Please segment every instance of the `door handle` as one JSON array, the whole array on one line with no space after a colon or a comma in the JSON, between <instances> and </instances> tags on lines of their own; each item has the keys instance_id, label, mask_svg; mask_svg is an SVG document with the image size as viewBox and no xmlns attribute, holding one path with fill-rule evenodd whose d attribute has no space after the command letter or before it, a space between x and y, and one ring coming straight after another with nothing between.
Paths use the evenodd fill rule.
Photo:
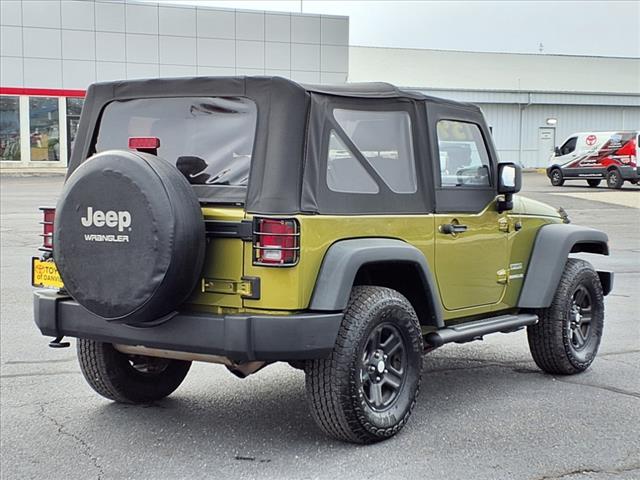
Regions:
<instances>
[{"instance_id":1,"label":"door handle","mask_svg":"<svg viewBox=\"0 0 640 480\"><path fill-rule=\"evenodd\" d=\"M467 226L465 225L450 223L446 224L442 224L439 229L441 233L445 234L449 234L453 235L467 231Z\"/></svg>"}]
</instances>

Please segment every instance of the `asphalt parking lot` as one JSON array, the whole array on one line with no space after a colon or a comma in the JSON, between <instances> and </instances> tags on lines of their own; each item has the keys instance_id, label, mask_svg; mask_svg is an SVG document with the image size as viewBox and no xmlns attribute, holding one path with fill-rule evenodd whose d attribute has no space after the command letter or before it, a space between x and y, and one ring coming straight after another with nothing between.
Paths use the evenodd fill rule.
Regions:
<instances>
[{"instance_id":1,"label":"asphalt parking lot","mask_svg":"<svg viewBox=\"0 0 640 480\"><path fill-rule=\"evenodd\" d=\"M141 407L116 405L92 393L79 372L74 349L51 350L32 322L30 275L30 259L39 245L39 205L54 203L62 182L62 177L1 177L1 278L0 393L1 477L5 479L134 479L297 478L346 479L385 478L456 479L640 479L640 319L637 308L640 285L640 187L625 184L624 190L591 189L577 182L561 188L551 187L543 174L525 174L523 195L565 208L574 223L600 228L610 234L611 257L586 256L597 266L615 271L615 290L606 300L606 326L599 356L589 371L573 377L556 377L540 373L529 355L525 332L489 336L482 342L444 347L425 356L422 392L409 424L397 438L372 446L355 446L326 439L315 426L306 405L303 374L285 365L276 364L245 380L236 379L221 366L196 363L177 393L159 403Z\"/></svg>"}]
</instances>

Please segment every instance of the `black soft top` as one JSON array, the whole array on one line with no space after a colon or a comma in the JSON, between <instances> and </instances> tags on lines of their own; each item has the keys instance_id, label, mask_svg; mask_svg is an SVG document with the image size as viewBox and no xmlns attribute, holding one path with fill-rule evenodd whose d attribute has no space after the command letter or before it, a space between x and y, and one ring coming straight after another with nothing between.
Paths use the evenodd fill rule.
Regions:
<instances>
[{"instance_id":1,"label":"black soft top","mask_svg":"<svg viewBox=\"0 0 640 480\"><path fill-rule=\"evenodd\" d=\"M389 98L402 99L402 98L446 105L462 106L480 111L478 107L472 103L460 102L426 95L417 90L401 88L386 82L357 82L332 85L298 84L308 92L335 96L368 99L380 99Z\"/></svg>"},{"instance_id":2,"label":"black soft top","mask_svg":"<svg viewBox=\"0 0 640 480\"><path fill-rule=\"evenodd\" d=\"M359 98L409 98L423 100L428 97L417 91L407 91L385 82L366 82L364 83L351 83L335 85L326 85L302 84L301 86L310 92L320 93L330 95Z\"/></svg>"},{"instance_id":3,"label":"black soft top","mask_svg":"<svg viewBox=\"0 0 640 480\"><path fill-rule=\"evenodd\" d=\"M256 103L258 112L257 125L248 186L193 185L201 203L233 202L244 203L247 211L251 213L282 214L325 212L314 200L319 178L309 178L308 172L317 171L317 165L305 165L320 157L320 140L311 137L321 134L319 128L307 128L314 111L311 106L325 104L331 97L366 106L369 100L387 100L410 104L415 108L426 102L462 107L478 113L477 106L427 96L417 91L404 90L387 83L358 83L339 85L315 85L301 84L279 77L194 77L184 78L133 80L92 84L88 89L68 170L68 176L86 159L94 153L94 144L102 111L111 101L148 98L204 96L217 97L248 97ZM399 205L398 210L410 211ZM313 198L310 202L303 199Z\"/></svg>"}]
</instances>

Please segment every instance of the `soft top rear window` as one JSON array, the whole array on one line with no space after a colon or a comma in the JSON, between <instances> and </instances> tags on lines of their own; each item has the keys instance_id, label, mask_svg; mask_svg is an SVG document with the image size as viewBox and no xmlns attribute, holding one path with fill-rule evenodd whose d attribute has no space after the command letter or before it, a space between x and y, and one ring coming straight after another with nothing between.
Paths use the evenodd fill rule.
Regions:
<instances>
[{"instance_id":1,"label":"soft top rear window","mask_svg":"<svg viewBox=\"0 0 640 480\"><path fill-rule=\"evenodd\" d=\"M127 149L129 137L157 137L160 141L158 156L174 164L193 185L206 185L247 186L256 128L257 110L255 102L243 97L164 97L113 101L106 106L102 115L95 147L96 152L114 149Z\"/></svg>"}]
</instances>

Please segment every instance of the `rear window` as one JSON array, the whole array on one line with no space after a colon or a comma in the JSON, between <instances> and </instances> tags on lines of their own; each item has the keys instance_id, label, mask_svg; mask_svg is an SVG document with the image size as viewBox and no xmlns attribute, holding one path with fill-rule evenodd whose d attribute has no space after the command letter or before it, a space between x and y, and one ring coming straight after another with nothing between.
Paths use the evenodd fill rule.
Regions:
<instances>
[{"instance_id":1,"label":"rear window","mask_svg":"<svg viewBox=\"0 0 640 480\"><path fill-rule=\"evenodd\" d=\"M160 141L158 155L176 166L193 185L214 185L247 186L256 128L257 110L255 102L243 97L171 97L163 98L124 100L113 101L104 109L95 146L96 153L111 149L127 149L129 137L157 137Z\"/></svg>"}]
</instances>

